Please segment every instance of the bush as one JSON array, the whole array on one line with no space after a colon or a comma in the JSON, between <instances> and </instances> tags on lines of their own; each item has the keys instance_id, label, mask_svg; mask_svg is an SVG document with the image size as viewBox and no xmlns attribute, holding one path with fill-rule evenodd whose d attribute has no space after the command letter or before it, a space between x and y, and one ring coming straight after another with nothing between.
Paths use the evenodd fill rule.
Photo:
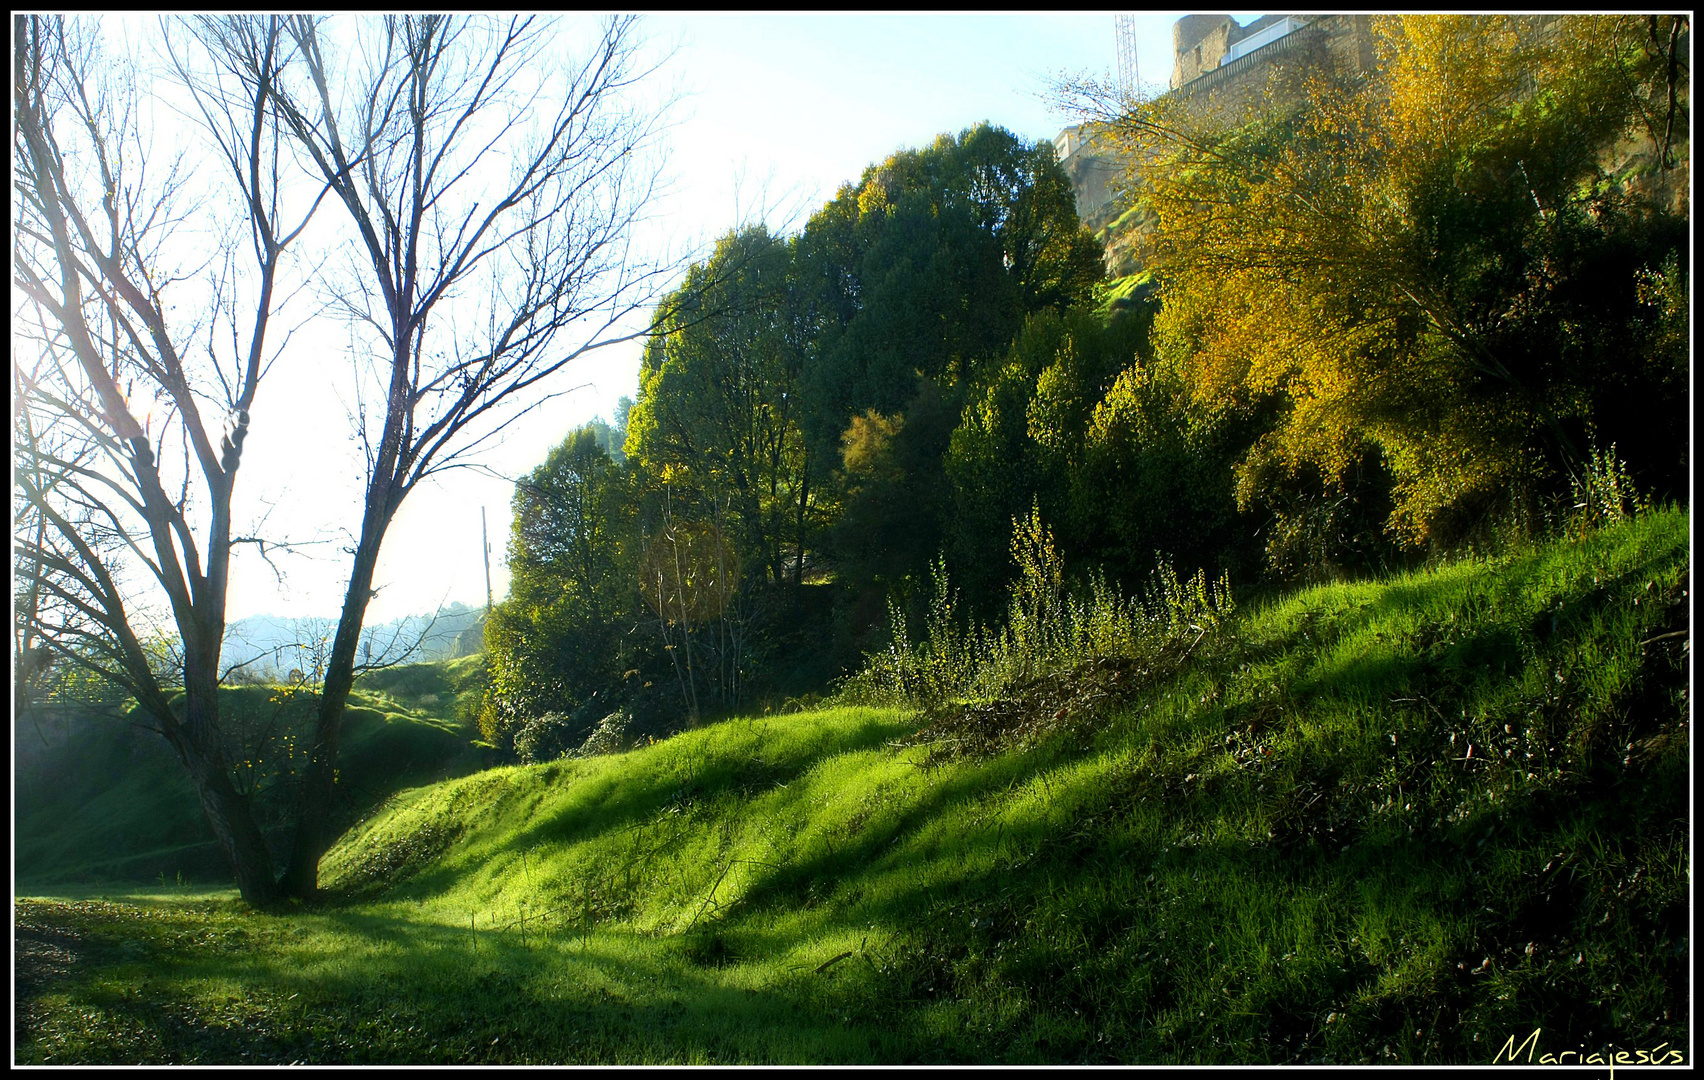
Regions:
<instances>
[{"instance_id":1,"label":"bush","mask_svg":"<svg viewBox=\"0 0 1704 1080\"><path fill-rule=\"evenodd\" d=\"M627 749L631 744L626 733L632 718L626 710L618 710L610 713L599 721L577 752L581 756L615 753Z\"/></svg>"},{"instance_id":2,"label":"bush","mask_svg":"<svg viewBox=\"0 0 1704 1080\"><path fill-rule=\"evenodd\" d=\"M572 717L560 712L550 712L525 720L514 734L514 750L524 764L536 764L561 758L577 745Z\"/></svg>"},{"instance_id":3,"label":"bush","mask_svg":"<svg viewBox=\"0 0 1704 1080\"><path fill-rule=\"evenodd\" d=\"M1568 535L1583 537L1594 530L1630 519L1651 509L1649 499L1638 493L1625 463L1616 457L1616 447L1612 445L1606 453L1595 446L1590 448L1588 459L1580 473L1571 479L1572 496L1566 518L1565 531Z\"/></svg>"},{"instance_id":4,"label":"bush","mask_svg":"<svg viewBox=\"0 0 1704 1080\"><path fill-rule=\"evenodd\" d=\"M842 696L850 701L929 706L957 698L993 698L1034 680L1113 657L1153 661L1166 653L1166 644L1188 636L1198 639L1219 626L1235 610L1226 574L1209 583L1204 570L1183 581L1169 562L1161 558L1143 597L1128 598L1098 574L1090 579L1087 595L1071 596L1066 588L1062 560L1036 508L1025 519L1015 519L1011 553L1020 573L1002 626L985 628L970 620L960 626L956 593L951 588L943 560L935 563L932 598L922 641L912 645L899 606L890 603L891 646L871 656L865 669L846 683Z\"/></svg>"}]
</instances>

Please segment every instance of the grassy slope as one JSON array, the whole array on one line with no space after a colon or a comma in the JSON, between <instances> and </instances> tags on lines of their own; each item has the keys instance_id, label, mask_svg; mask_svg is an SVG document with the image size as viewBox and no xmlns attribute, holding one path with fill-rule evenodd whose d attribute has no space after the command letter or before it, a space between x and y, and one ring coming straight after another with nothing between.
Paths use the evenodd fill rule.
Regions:
<instances>
[{"instance_id":1,"label":"grassy slope","mask_svg":"<svg viewBox=\"0 0 1704 1080\"><path fill-rule=\"evenodd\" d=\"M69 749L51 755L43 769L17 778L14 873L29 888L71 883L169 880L224 881L230 872L213 842L183 768L160 736L137 727L101 732L85 726L75 730ZM470 771L483 764L483 756L469 746L477 732L442 717L477 657L444 663L411 665L370 673L350 699L340 757L340 781L346 794L342 813L351 821L402 788ZM281 711L273 700L281 688L257 686L224 690L224 708L241 720L266 720ZM263 797L259 804L263 828L278 828L277 807ZM308 716L306 702L297 702L286 715L298 725Z\"/></svg>"},{"instance_id":2,"label":"grassy slope","mask_svg":"<svg viewBox=\"0 0 1704 1080\"><path fill-rule=\"evenodd\" d=\"M408 792L343 842L324 865L344 904L285 916L247 914L223 899L25 904L29 933L71 935L92 960L86 974L45 985L25 1011L18 1060L611 1061L1224 1061L1489 1062L1506 1038L1544 1028L1539 1053L1612 1043L1625 1050L1687 1044L1688 734L1684 655L1687 554L1687 516L1669 511L1575 542L1384 582L1313 589L1251 614L1195 652L1186 668L1092 731L1067 732L1028 750L920 769L925 749L890 746L917 725L900 712L846 709L718 724L625 755L487 772Z\"/></svg>"}]
</instances>

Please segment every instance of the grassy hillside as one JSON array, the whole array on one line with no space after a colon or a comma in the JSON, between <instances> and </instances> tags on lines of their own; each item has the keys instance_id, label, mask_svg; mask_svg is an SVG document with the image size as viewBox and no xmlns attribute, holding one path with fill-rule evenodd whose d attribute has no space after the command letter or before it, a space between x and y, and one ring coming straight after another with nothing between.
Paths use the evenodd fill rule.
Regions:
<instances>
[{"instance_id":1,"label":"grassy hillside","mask_svg":"<svg viewBox=\"0 0 1704 1080\"><path fill-rule=\"evenodd\" d=\"M188 779L168 745L157 734L126 722L56 718L39 733L26 722L19 725L19 740L38 739L27 766L16 770L14 873L31 889L61 883L178 881L223 882L230 870L213 842ZM487 761L471 743L478 729L455 718L457 697L480 673L478 656L443 663L410 665L369 673L352 697L346 715L339 774L342 820L349 825L398 790L475 770ZM312 696L281 686L244 686L225 689L223 702L231 728L241 734L232 757L276 762L256 765L259 775L238 777L254 786L262 827L279 832L291 756L303 756Z\"/></svg>"},{"instance_id":2,"label":"grassy hillside","mask_svg":"<svg viewBox=\"0 0 1704 1080\"><path fill-rule=\"evenodd\" d=\"M484 772L405 792L342 841L323 867L337 900L315 910L253 915L220 894L21 902L20 955L56 947L82 962L21 966L18 1061L857 1062L1491 1062L1507 1039L1543 1028L1535 1053L1688 1045L1688 517L1667 510L1578 539L1380 582L1316 588L1241 614L1155 679L1084 669L1095 706L1010 719L1048 703L1040 693L923 719L895 710L848 708L720 723L624 754ZM977 740L962 737L975 717L995 718Z\"/></svg>"}]
</instances>

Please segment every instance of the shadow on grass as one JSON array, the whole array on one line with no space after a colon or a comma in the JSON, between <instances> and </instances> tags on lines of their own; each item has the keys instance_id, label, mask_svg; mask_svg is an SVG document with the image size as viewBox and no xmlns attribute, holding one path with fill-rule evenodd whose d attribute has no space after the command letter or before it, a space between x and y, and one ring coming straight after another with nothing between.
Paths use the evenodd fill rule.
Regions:
<instances>
[{"instance_id":1,"label":"shadow on grass","mask_svg":"<svg viewBox=\"0 0 1704 1080\"><path fill-rule=\"evenodd\" d=\"M578 774L565 797L547 784L512 785L516 799L563 800L530 822L495 798L481 812L515 830L474 849L485 859L585 844L572 868L602 859L609 836L665 817L701 860L673 871L697 896L663 900L667 932L639 932L617 915L495 932L430 921L468 866L432 868L381 903L278 916L234 916L256 939L188 934L152 959L81 979L62 1024L106 1033L119 1015L147 1037L132 1045L107 1033L88 1059L129 1044L150 1060L371 1062L954 1061L1487 1063L1487 1038L1541 1026L1561 1044L1641 1046L1685 1036L1687 929L1685 737L1635 752L1630 740L1654 725L1671 736L1686 667L1661 648L1630 654L1657 615L1604 603L1641 586L1645 569L1594 571L1561 559L1519 570L1544 581L1517 595L1485 573L1390 587L1408 592L1269 628L1310 643L1285 664L1284 710L1241 700L1221 708L1200 692L1255 654L1227 654L1178 682L1188 699L1151 720L1125 716L1085 748L1073 737L983 761L954 763L922 784L869 778L870 809L805 776L834 755L871 752L911 725L879 717L818 729L726 728L628 759L631 769ZM1524 765L1516 724L1547 709L1564 735L1600 722L1615 753ZM1567 648L1638 657L1637 677L1595 697L1559 689L1551 669ZM765 837L737 833L742 808L800 822L771 865L751 859L719 900L722 865ZM1354 654L1348 635L1384 630L1410 655ZM1495 669L1509 661L1549 697L1527 702ZM1425 699L1405 704L1384 701L1412 683Z\"/></svg>"},{"instance_id":2,"label":"shadow on grass","mask_svg":"<svg viewBox=\"0 0 1704 1080\"><path fill-rule=\"evenodd\" d=\"M1155 843L1190 805L1132 810L1133 786L1114 784L1061 815L969 827L928 876L907 872L923 824L954 809L997 799L1038 764L1014 754L938 784L930 796L844 843L752 881L741 902L716 910L690 934L659 937L609 928L490 933L372 909L328 909L301 916L239 916L262 937L257 950L175 946L152 965L147 997L111 978L81 996L135 1036L81 1059L224 1062L409 1063L1055 1061L1297 1061L1360 1053L1382 1037L1401 1061L1477 1061L1471 1035L1493 1019L1538 1023L1568 1039L1621 1030L1611 1004L1590 1005L1591 982L1573 974L1566 947L1592 909L1592 881L1558 877L1510 887L1484 857L1488 847L1531 858L1573 836L1635 837L1666 820L1658 799L1580 801L1571 793L1542 794L1415 837L1375 830L1346 845L1312 839L1287 847L1227 840ZM1328 920L1318 932L1339 942L1369 909L1390 907L1394 930L1429 934L1437 965L1414 972L1334 944L1295 970L1267 973L1243 956L1250 983L1229 1011L1198 1011L1211 941L1227 941L1253 896L1273 910L1296 900L1320 905ZM940 1031L924 1019L939 1011L974 1019L1000 984L977 975L1016 939L1006 970L1031 996L1016 1028ZM776 959L820 941L855 941L854 955L826 968ZM1489 956L1529 987L1514 1006L1488 1009ZM797 912L816 881L831 886L804 923L776 930L766 915ZM1254 931L1275 956L1294 931L1279 921ZM1249 794L1257 778L1230 776L1216 799ZM1059 925L1046 933L1018 929L1048 911ZM1113 884L1121 898L1064 902ZM1189 906L1168 907L1166 890L1193 889ZM1331 1017L1355 1017L1356 1035L1332 1026ZM309 936L306 944L278 940L286 930ZM861 899L840 890L857 878Z\"/></svg>"},{"instance_id":3,"label":"shadow on grass","mask_svg":"<svg viewBox=\"0 0 1704 1080\"><path fill-rule=\"evenodd\" d=\"M579 777L571 782L578 789L570 807L521 827L491 849L490 857L513 856L542 847L564 846L651 825L670 812L686 816L699 804L707 805L731 798L750 798L796 782L833 756L875 749L916 728L913 721L879 713L846 728L826 730L822 737L787 741L765 747L760 755L742 756L724 746L710 745L703 757L682 760L689 751L663 745L636 752L653 756L653 767L627 769L617 781L606 774ZM409 877L402 895L416 897L445 891L457 885L463 868L444 866ZM761 726L786 724L785 717L760 721ZM731 719L722 723L730 727L751 722ZM711 734L719 724L699 731ZM577 762L557 767L572 769Z\"/></svg>"},{"instance_id":4,"label":"shadow on grass","mask_svg":"<svg viewBox=\"0 0 1704 1080\"><path fill-rule=\"evenodd\" d=\"M130 1034L85 1046L84 1062L116 1061L140 1050L149 1062L473 1063L578 1063L894 1061L905 1057L905 1040L844 1010L808 980L779 987L748 985L683 960L673 942L603 930L583 938L554 934L481 933L375 913L343 911L313 915L306 930L320 945L297 947L273 933L259 948L239 955L169 947L150 956L145 994L136 992L135 970L116 969L83 985L81 1020L97 1034L108 1026ZM300 916L280 921L277 930L299 922ZM265 923L268 916L249 915L242 921Z\"/></svg>"}]
</instances>

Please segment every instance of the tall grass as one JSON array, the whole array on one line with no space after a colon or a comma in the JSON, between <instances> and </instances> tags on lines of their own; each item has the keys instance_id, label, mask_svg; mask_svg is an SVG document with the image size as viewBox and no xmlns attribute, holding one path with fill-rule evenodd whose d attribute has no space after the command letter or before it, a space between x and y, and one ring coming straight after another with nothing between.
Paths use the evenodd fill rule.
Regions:
<instances>
[{"instance_id":1,"label":"tall grass","mask_svg":"<svg viewBox=\"0 0 1704 1080\"><path fill-rule=\"evenodd\" d=\"M1145 591L1128 597L1097 573L1090 576L1087 588L1074 594L1066 588L1063 561L1036 507L1025 518L1014 519L1011 548L1018 575L1004 619L986 626L963 617L943 559L932 566L932 590L921 641L910 640L903 611L890 599L888 617L892 644L870 657L866 668L843 685L842 700L895 705L928 706L951 700L989 698L1036 678L1107 657L1149 659L1171 642L1200 638L1224 624L1236 611L1227 575L1210 582L1204 570L1182 581L1169 561L1160 558Z\"/></svg>"},{"instance_id":2,"label":"tall grass","mask_svg":"<svg viewBox=\"0 0 1704 1080\"><path fill-rule=\"evenodd\" d=\"M1651 511L1652 505L1648 496L1638 490L1624 462L1616 456L1616 447L1613 443L1606 451L1593 444L1579 473L1571 479L1571 498L1563 518L1565 534L1584 537L1593 530L1621 523Z\"/></svg>"}]
</instances>

